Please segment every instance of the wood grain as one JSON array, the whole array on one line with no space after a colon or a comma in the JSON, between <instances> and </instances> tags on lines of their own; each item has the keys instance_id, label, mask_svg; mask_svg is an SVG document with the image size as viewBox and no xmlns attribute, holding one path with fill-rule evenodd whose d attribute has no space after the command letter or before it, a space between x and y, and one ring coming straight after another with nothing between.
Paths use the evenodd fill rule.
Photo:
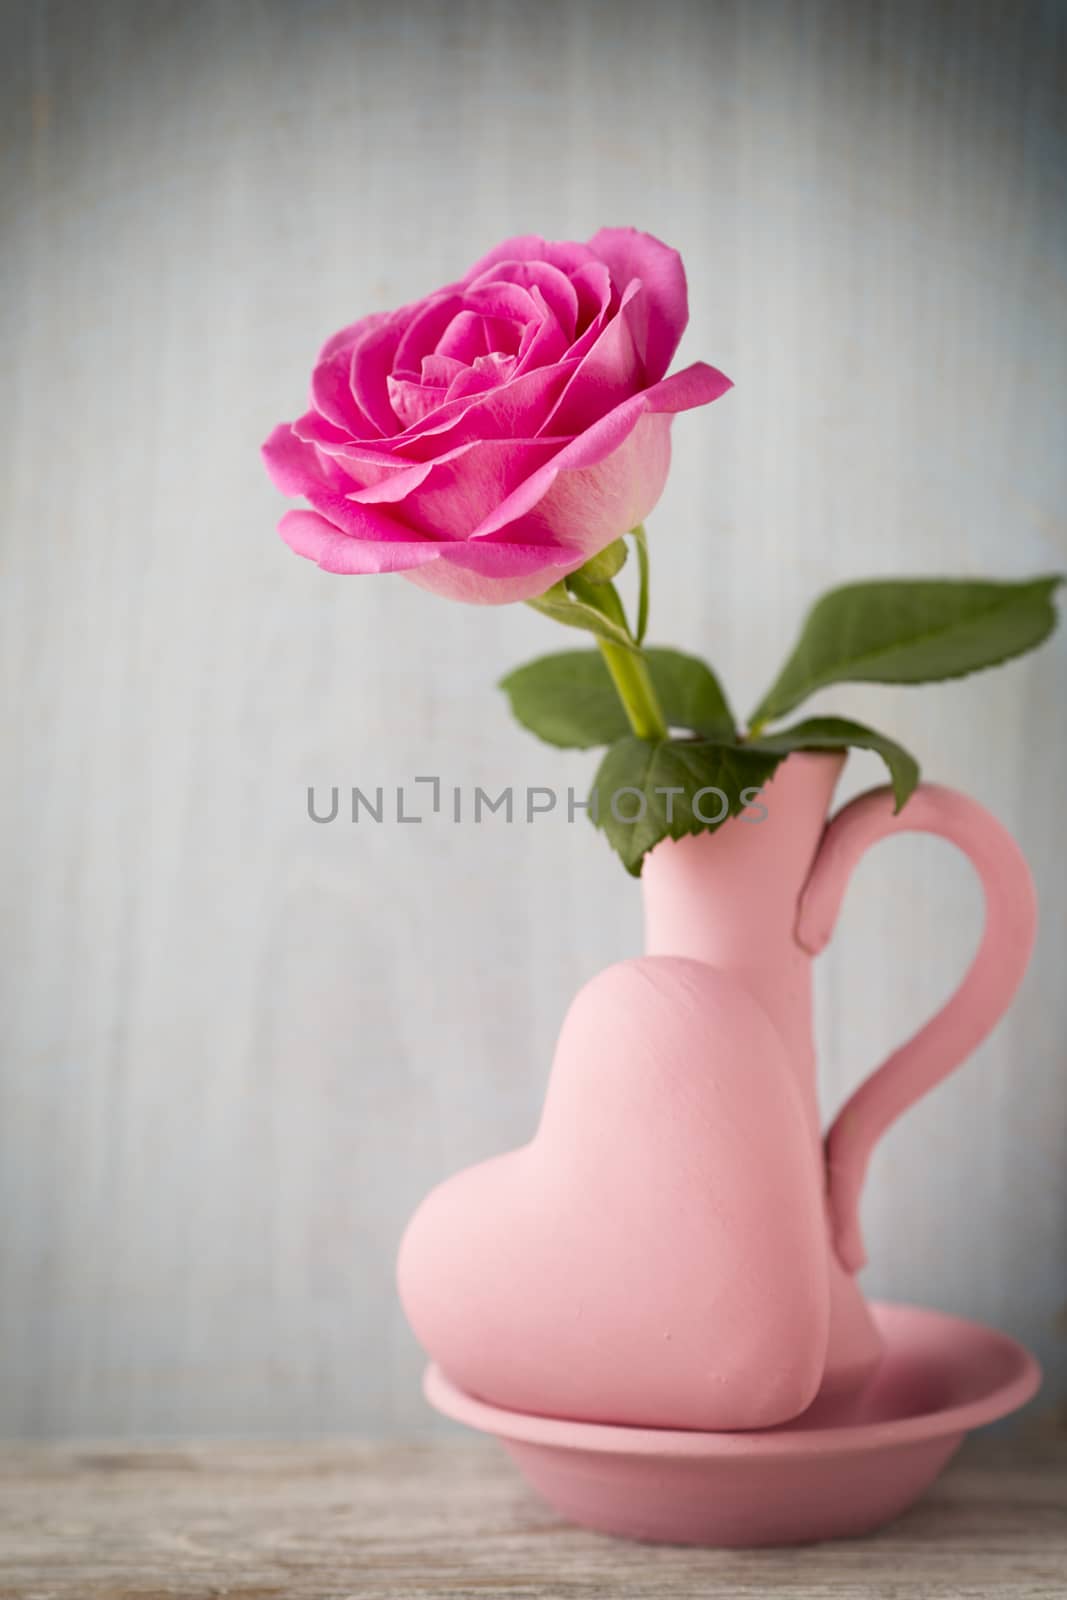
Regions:
<instances>
[{"instance_id":1,"label":"wood grain","mask_svg":"<svg viewBox=\"0 0 1067 1600\"><path fill-rule=\"evenodd\" d=\"M672 480L652 520L652 638L713 656L742 709L758 698L812 596L835 581L883 572L1030 574L1067 568L1064 27L1062 6L984 0L390 0L13 0L0 8L0 190L3 212L0 667L7 759L0 809L0 1432L19 1436L403 1433L425 1425L417 1352L395 1305L392 1262L405 1219L434 1181L533 1132L557 1027L578 985L641 945L638 891L583 822L315 826L305 815L307 785L393 786L425 773L464 789L587 784L590 759L540 748L511 723L494 682L518 661L569 644L525 608L479 611L436 601L400 580L330 579L285 551L273 530L283 505L262 474L257 447L276 420L302 408L311 354L333 328L451 280L498 239L524 230L582 239L604 223L635 222L681 247L690 273L692 319L681 354L719 363L738 383L727 400L677 422ZM993 1321L1032 1344L1047 1369L1046 1409L1067 1385L1067 1025L1065 632L1044 652L1001 673L921 692L854 688L815 705L882 725L916 750L930 776L975 794L1012 828L1033 864L1043 902L1039 951L1015 1009L978 1056L894 1129L874 1159L864 1211L871 1291ZM862 866L818 981L824 1113L942 999L975 944L980 893L951 850L913 839L887 844ZM858 756L845 792L881 780L874 757Z\"/></svg>"},{"instance_id":2,"label":"wood grain","mask_svg":"<svg viewBox=\"0 0 1067 1600\"><path fill-rule=\"evenodd\" d=\"M394 1600L491 1596L496 1600L622 1600L775 1594L805 1600L983 1596L995 1600L1062 1597L1067 1576L1067 1444L1006 1451L1002 1443L971 1445L917 1507L875 1537L808 1548L736 1552L630 1545L565 1526L530 1495L493 1445L481 1444L191 1445L183 1449L94 1447L6 1450L0 1457L0 1596L5 1600L268 1600Z\"/></svg>"}]
</instances>

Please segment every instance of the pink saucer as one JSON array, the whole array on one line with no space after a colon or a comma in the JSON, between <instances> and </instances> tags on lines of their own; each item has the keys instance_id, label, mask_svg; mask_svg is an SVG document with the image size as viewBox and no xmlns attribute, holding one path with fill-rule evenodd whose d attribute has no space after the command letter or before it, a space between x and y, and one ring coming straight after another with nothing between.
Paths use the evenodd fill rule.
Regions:
<instances>
[{"instance_id":1,"label":"pink saucer","mask_svg":"<svg viewBox=\"0 0 1067 1600\"><path fill-rule=\"evenodd\" d=\"M589 1424L509 1411L483 1403L457 1388L434 1366L428 1367L423 1386L428 1401L444 1415L499 1438L533 1488L570 1521L625 1538L714 1546L751 1546L808 1542L869 1532L899 1514L935 1479L969 1431L1018 1409L1038 1391L1041 1374L1035 1359L1016 1340L982 1325L917 1307L882 1303L871 1308L887 1345L880 1368L861 1395L846 1401L818 1401L803 1416L784 1426L753 1432L688 1432Z\"/></svg>"}]
</instances>

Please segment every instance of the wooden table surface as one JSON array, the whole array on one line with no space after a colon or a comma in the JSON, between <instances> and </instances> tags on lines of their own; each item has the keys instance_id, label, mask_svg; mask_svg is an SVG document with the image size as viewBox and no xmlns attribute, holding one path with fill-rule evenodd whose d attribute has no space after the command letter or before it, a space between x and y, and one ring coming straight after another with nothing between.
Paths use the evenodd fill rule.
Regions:
<instances>
[{"instance_id":1,"label":"wooden table surface","mask_svg":"<svg viewBox=\"0 0 1067 1600\"><path fill-rule=\"evenodd\" d=\"M218 1600L345 1600L349 1597L549 1597L615 1600L659 1596L908 1597L1067 1596L1067 1438L1022 1447L999 1439L973 1441L917 1507L875 1538L798 1549L735 1552L629 1545L569 1528L531 1496L495 1446L463 1440L418 1444L196 1445L185 1447L9 1446L0 1451L0 1597L22 1600Z\"/></svg>"}]
</instances>

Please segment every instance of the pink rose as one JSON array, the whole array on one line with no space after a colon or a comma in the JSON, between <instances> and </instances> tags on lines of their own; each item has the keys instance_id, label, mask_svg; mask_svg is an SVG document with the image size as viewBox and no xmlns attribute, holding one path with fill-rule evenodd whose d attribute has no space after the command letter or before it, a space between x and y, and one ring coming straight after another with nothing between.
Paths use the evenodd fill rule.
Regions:
<instances>
[{"instance_id":1,"label":"pink rose","mask_svg":"<svg viewBox=\"0 0 1067 1600\"><path fill-rule=\"evenodd\" d=\"M292 549L336 573L398 572L427 589L470 603L503 603L537 596L644 519L660 497L669 464L669 430L675 413L716 400L731 381L703 362L664 378L688 318L686 281L680 255L651 236L629 229L604 229L585 244L524 237L508 240L479 261L461 281L394 312L372 315L340 331L324 345L312 375L310 411L273 431L262 452L274 483L285 494L304 496L312 509L290 510L279 527Z\"/></svg>"}]
</instances>

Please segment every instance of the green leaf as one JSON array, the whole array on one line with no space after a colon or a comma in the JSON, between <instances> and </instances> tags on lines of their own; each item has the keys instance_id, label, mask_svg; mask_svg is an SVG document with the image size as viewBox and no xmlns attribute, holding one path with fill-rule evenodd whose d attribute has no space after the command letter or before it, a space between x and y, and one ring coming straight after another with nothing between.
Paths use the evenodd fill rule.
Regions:
<instances>
[{"instance_id":1,"label":"green leaf","mask_svg":"<svg viewBox=\"0 0 1067 1600\"><path fill-rule=\"evenodd\" d=\"M595 585L610 582L626 563L628 552L623 538L619 538L592 557L574 574Z\"/></svg>"},{"instance_id":2,"label":"green leaf","mask_svg":"<svg viewBox=\"0 0 1067 1600\"><path fill-rule=\"evenodd\" d=\"M645 652L658 698L669 726L688 729L714 739L731 741L736 733L734 719L720 683L708 665L697 657L663 647L648 647Z\"/></svg>"},{"instance_id":3,"label":"green leaf","mask_svg":"<svg viewBox=\"0 0 1067 1600\"><path fill-rule=\"evenodd\" d=\"M630 733L630 724L606 664L598 651L573 651L543 657L519 667L502 679L500 685L508 696L514 717L525 727L546 742L562 748L586 748L611 744ZM733 720L718 682L704 662L676 651L654 648L643 653L667 724L728 741L734 738Z\"/></svg>"},{"instance_id":4,"label":"green leaf","mask_svg":"<svg viewBox=\"0 0 1067 1600\"><path fill-rule=\"evenodd\" d=\"M542 657L517 668L500 681L516 720L548 744L566 748L586 748L612 743L630 732L628 719L601 653L581 650Z\"/></svg>"},{"instance_id":5,"label":"green leaf","mask_svg":"<svg viewBox=\"0 0 1067 1600\"><path fill-rule=\"evenodd\" d=\"M835 717L811 718L781 731L752 740L747 747L784 756L799 750L829 751L852 747L870 750L881 756L889 772L895 799L895 811L899 812L918 785L920 774L919 764L907 750L893 740L862 724Z\"/></svg>"},{"instance_id":6,"label":"green leaf","mask_svg":"<svg viewBox=\"0 0 1067 1600\"><path fill-rule=\"evenodd\" d=\"M635 635L638 644L643 643L647 630L649 611L649 560L646 531L643 524L638 524L631 531L637 555L639 574L639 591L637 620Z\"/></svg>"},{"instance_id":7,"label":"green leaf","mask_svg":"<svg viewBox=\"0 0 1067 1600\"><path fill-rule=\"evenodd\" d=\"M752 725L761 725L786 713L818 689L837 682L919 683L953 678L1000 663L1040 645L1056 624L1052 595L1062 578L1052 576L1019 583L959 580L884 580L849 584L825 594L810 611L797 644L775 682L753 714Z\"/></svg>"},{"instance_id":8,"label":"green leaf","mask_svg":"<svg viewBox=\"0 0 1067 1600\"><path fill-rule=\"evenodd\" d=\"M562 581L552 586L541 595L527 602L532 608L560 623L588 631L600 637L608 639L630 650L636 650L637 646L624 628L595 607L568 592L566 582Z\"/></svg>"},{"instance_id":9,"label":"green leaf","mask_svg":"<svg viewBox=\"0 0 1067 1600\"><path fill-rule=\"evenodd\" d=\"M590 799L592 820L605 834L631 875L640 876L644 856L661 840L712 831L751 804L782 758L778 754L703 740L642 740L631 735L615 743L602 760Z\"/></svg>"}]
</instances>

